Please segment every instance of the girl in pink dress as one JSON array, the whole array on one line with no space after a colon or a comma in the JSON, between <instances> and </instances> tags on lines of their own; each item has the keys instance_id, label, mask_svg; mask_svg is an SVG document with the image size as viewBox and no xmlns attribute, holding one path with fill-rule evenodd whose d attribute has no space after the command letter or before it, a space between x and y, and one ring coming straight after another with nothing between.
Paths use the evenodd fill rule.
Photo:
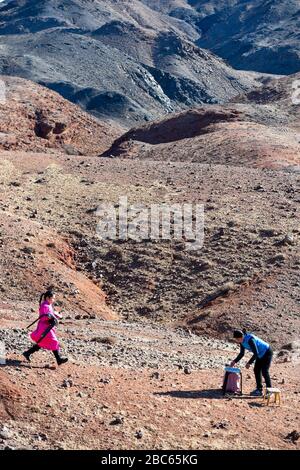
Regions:
<instances>
[{"instance_id":1,"label":"girl in pink dress","mask_svg":"<svg viewBox=\"0 0 300 470\"><path fill-rule=\"evenodd\" d=\"M52 291L49 290L40 296L39 319L36 330L31 333L30 337L36 344L22 354L30 363L30 356L41 349L44 349L52 351L56 359L58 365L68 362L68 358L64 358L60 356L59 351L60 346L56 336L55 327L57 324L57 319L61 318L61 315L54 311L53 306L55 295Z\"/></svg>"}]
</instances>

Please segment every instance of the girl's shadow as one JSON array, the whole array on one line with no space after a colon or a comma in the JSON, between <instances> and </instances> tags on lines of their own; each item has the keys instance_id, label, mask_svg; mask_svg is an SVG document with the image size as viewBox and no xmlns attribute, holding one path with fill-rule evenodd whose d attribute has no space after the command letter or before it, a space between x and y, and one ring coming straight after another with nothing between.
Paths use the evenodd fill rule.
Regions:
<instances>
[{"instance_id":1,"label":"girl's shadow","mask_svg":"<svg viewBox=\"0 0 300 470\"><path fill-rule=\"evenodd\" d=\"M33 369L49 369L54 370L55 368L54 366L50 366L47 364L43 366L36 366L29 363L24 362L20 360L8 359L3 363L0 362L0 367L21 367Z\"/></svg>"}]
</instances>

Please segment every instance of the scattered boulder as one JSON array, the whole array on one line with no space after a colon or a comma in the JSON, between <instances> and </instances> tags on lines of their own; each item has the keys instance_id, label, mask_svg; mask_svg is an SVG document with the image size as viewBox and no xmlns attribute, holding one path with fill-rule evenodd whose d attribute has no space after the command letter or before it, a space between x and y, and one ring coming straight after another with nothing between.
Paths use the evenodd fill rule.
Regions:
<instances>
[{"instance_id":1,"label":"scattered boulder","mask_svg":"<svg viewBox=\"0 0 300 470\"><path fill-rule=\"evenodd\" d=\"M37 433L33 435L34 439L38 440L39 441L47 441L48 439L47 435L44 433Z\"/></svg>"},{"instance_id":2,"label":"scattered boulder","mask_svg":"<svg viewBox=\"0 0 300 470\"><path fill-rule=\"evenodd\" d=\"M265 191L264 187L260 184L259 184L255 186L254 189L256 191L263 192Z\"/></svg>"},{"instance_id":3,"label":"scattered boulder","mask_svg":"<svg viewBox=\"0 0 300 470\"><path fill-rule=\"evenodd\" d=\"M265 238L272 237L276 236L277 234L276 230L272 229L262 229L261 231L260 229L260 233L259 231L261 237Z\"/></svg>"},{"instance_id":4,"label":"scattered boulder","mask_svg":"<svg viewBox=\"0 0 300 470\"><path fill-rule=\"evenodd\" d=\"M205 307L213 301L220 297L226 296L230 292L235 290L235 284L232 282L228 282L215 290L209 294L200 301L199 305L200 309Z\"/></svg>"},{"instance_id":5,"label":"scattered boulder","mask_svg":"<svg viewBox=\"0 0 300 470\"><path fill-rule=\"evenodd\" d=\"M118 342L117 341L115 338L111 337L102 337L104 338L99 337L95 337L91 339L92 342L96 342L104 344L113 346L114 345Z\"/></svg>"},{"instance_id":6,"label":"scattered boulder","mask_svg":"<svg viewBox=\"0 0 300 470\"><path fill-rule=\"evenodd\" d=\"M143 316L149 316L154 314L155 312L155 308L152 306L144 305L146 306L141 306L136 308L136 311L138 315Z\"/></svg>"},{"instance_id":7,"label":"scattered boulder","mask_svg":"<svg viewBox=\"0 0 300 470\"><path fill-rule=\"evenodd\" d=\"M160 377L160 376L159 372L153 372L150 377L158 380Z\"/></svg>"},{"instance_id":8,"label":"scattered boulder","mask_svg":"<svg viewBox=\"0 0 300 470\"><path fill-rule=\"evenodd\" d=\"M294 430L288 434L285 438L285 440L287 440L293 443L295 443L299 440L300 436L300 433L298 431Z\"/></svg>"},{"instance_id":9,"label":"scattered boulder","mask_svg":"<svg viewBox=\"0 0 300 470\"><path fill-rule=\"evenodd\" d=\"M282 347L282 350L293 351L300 350L300 340L296 340L287 344Z\"/></svg>"},{"instance_id":10,"label":"scattered boulder","mask_svg":"<svg viewBox=\"0 0 300 470\"><path fill-rule=\"evenodd\" d=\"M60 116L53 114L49 115L49 113L42 109L38 109L35 113L35 119L36 121L34 131L37 137L44 139L49 139L53 135L59 135L66 131L68 124L64 116Z\"/></svg>"},{"instance_id":11,"label":"scattered boulder","mask_svg":"<svg viewBox=\"0 0 300 470\"><path fill-rule=\"evenodd\" d=\"M105 378L102 378L98 381L101 383L105 384L109 384L111 381L111 379L107 377L103 377Z\"/></svg>"},{"instance_id":12,"label":"scattered boulder","mask_svg":"<svg viewBox=\"0 0 300 470\"><path fill-rule=\"evenodd\" d=\"M67 128L68 127L68 123L65 121L61 121L63 120L56 122L55 121L55 125L53 130L53 134L62 134Z\"/></svg>"},{"instance_id":13,"label":"scattered boulder","mask_svg":"<svg viewBox=\"0 0 300 470\"><path fill-rule=\"evenodd\" d=\"M201 260L194 261L192 266L194 271L196 272L200 272L207 271L212 268L213 268L214 264L214 263L208 260L204 259L199 259Z\"/></svg>"},{"instance_id":14,"label":"scattered boulder","mask_svg":"<svg viewBox=\"0 0 300 470\"><path fill-rule=\"evenodd\" d=\"M108 250L105 257L106 260L113 260L122 261L123 259L123 253L121 249L119 247L115 246Z\"/></svg>"},{"instance_id":15,"label":"scattered boulder","mask_svg":"<svg viewBox=\"0 0 300 470\"><path fill-rule=\"evenodd\" d=\"M52 124L51 124L47 121L43 119L44 120L41 120L37 121L34 129L36 136L41 138L44 139L49 139L50 136L53 130L54 129Z\"/></svg>"},{"instance_id":16,"label":"scattered boulder","mask_svg":"<svg viewBox=\"0 0 300 470\"><path fill-rule=\"evenodd\" d=\"M277 246L291 246L295 245L295 238L292 234L288 233L289 234L286 234L284 238L276 243Z\"/></svg>"},{"instance_id":17,"label":"scattered boulder","mask_svg":"<svg viewBox=\"0 0 300 470\"><path fill-rule=\"evenodd\" d=\"M114 417L114 418L110 423L110 425L122 425L124 422L124 417L119 415L119 416Z\"/></svg>"},{"instance_id":18,"label":"scattered boulder","mask_svg":"<svg viewBox=\"0 0 300 470\"><path fill-rule=\"evenodd\" d=\"M219 422L212 422L212 427L216 429L228 429L229 425L229 422L227 420L223 420Z\"/></svg>"},{"instance_id":19,"label":"scattered boulder","mask_svg":"<svg viewBox=\"0 0 300 470\"><path fill-rule=\"evenodd\" d=\"M71 388L73 386L73 382L72 379L65 379L62 384L62 387L65 388Z\"/></svg>"},{"instance_id":20,"label":"scattered boulder","mask_svg":"<svg viewBox=\"0 0 300 470\"><path fill-rule=\"evenodd\" d=\"M143 432L142 430L138 430L137 432L136 430L135 437L138 439L142 439L143 437Z\"/></svg>"},{"instance_id":21,"label":"scattered boulder","mask_svg":"<svg viewBox=\"0 0 300 470\"><path fill-rule=\"evenodd\" d=\"M278 254L268 259L267 262L269 264L273 264L280 265L286 262L286 256L283 254Z\"/></svg>"},{"instance_id":22,"label":"scattered boulder","mask_svg":"<svg viewBox=\"0 0 300 470\"><path fill-rule=\"evenodd\" d=\"M51 248L55 249L56 247L55 243L54 242L50 242L49 244L48 242L46 246L49 248Z\"/></svg>"},{"instance_id":23,"label":"scattered boulder","mask_svg":"<svg viewBox=\"0 0 300 470\"><path fill-rule=\"evenodd\" d=\"M24 253L27 254L32 254L36 253L36 252L35 248L28 246L24 247L20 250Z\"/></svg>"},{"instance_id":24,"label":"scattered boulder","mask_svg":"<svg viewBox=\"0 0 300 470\"><path fill-rule=\"evenodd\" d=\"M1 430L0 431L0 438L4 440L7 440L11 438L11 433L9 429L5 426L2 426Z\"/></svg>"},{"instance_id":25,"label":"scattered boulder","mask_svg":"<svg viewBox=\"0 0 300 470\"><path fill-rule=\"evenodd\" d=\"M62 147L67 155L78 156L79 156L83 155L83 151L82 153L80 150L73 146L69 144L63 144Z\"/></svg>"}]
</instances>

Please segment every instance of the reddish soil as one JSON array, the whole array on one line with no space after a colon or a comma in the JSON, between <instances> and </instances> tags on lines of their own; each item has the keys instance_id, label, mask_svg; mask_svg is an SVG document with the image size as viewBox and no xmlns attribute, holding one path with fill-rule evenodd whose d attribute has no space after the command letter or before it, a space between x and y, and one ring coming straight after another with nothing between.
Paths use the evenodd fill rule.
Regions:
<instances>
[{"instance_id":1,"label":"reddish soil","mask_svg":"<svg viewBox=\"0 0 300 470\"><path fill-rule=\"evenodd\" d=\"M16 442L19 448L58 449L229 449L278 449L297 450L300 441L293 442L284 438L299 426L299 416L297 411L299 400L299 368L289 365L278 365L273 368L274 381L276 385L285 380L284 386L279 385L283 390L283 405L279 408L273 405L263 406L262 399L244 398L223 398L218 391L222 380L222 370L196 371L189 375L178 372L162 371L159 379L151 379L152 372L148 370L133 371L113 368L99 368L84 364L68 365L60 369L43 369L48 363L46 358L36 366L8 367L1 371L1 395L10 399L3 402L8 416L3 421L9 430L11 446ZM245 373L245 393L253 389L253 379ZM72 384L68 389L61 386L67 378ZM109 384L99 382L102 377L109 377ZM121 417L121 424L112 424L116 417ZM142 431L142 438L137 438L138 431Z\"/></svg>"}]
</instances>

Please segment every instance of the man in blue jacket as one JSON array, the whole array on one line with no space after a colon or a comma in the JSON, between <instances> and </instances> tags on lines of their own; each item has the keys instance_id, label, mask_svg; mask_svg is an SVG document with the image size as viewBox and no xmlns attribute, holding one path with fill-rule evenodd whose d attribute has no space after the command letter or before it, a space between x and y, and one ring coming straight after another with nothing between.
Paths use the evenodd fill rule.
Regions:
<instances>
[{"instance_id":1,"label":"man in blue jacket","mask_svg":"<svg viewBox=\"0 0 300 470\"><path fill-rule=\"evenodd\" d=\"M246 330L235 330L233 333L233 338L240 346L240 352L234 361L231 362L231 368L243 358L246 349L250 351L254 354L245 366L248 370L254 361L255 361L254 371L255 375L257 388L249 394L253 396L262 396L263 392L262 377L263 375L267 388L272 388L269 372L271 364L273 353L271 346L266 342L252 334L246 332Z\"/></svg>"}]
</instances>

